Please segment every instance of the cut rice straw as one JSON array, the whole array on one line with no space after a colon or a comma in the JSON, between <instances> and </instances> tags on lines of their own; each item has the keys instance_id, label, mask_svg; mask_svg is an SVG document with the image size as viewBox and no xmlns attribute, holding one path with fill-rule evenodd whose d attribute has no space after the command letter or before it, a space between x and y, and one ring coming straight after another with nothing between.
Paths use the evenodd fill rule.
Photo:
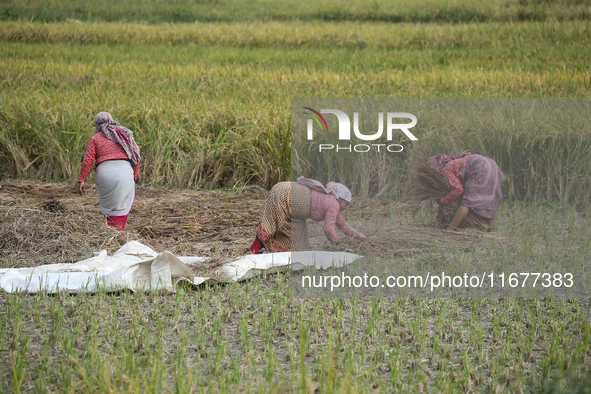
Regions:
<instances>
[{"instance_id":1,"label":"cut rice straw","mask_svg":"<svg viewBox=\"0 0 591 394\"><path fill-rule=\"evenodd\" d=\"M412 185L409 191L409 196L406 201L417 210L426 204L430 205L433 200L443 197L451 191L451 186L445 176L439 168L425 158L417 162L411 171ZM437 227L445 228L450 224L452 219L461 203L461 196L439 207L436 218ZM486 220L470 210L467 216L463 219L458 228L474 228L482 231L486 231L488 227Z\"/></svg>"}]
</instances>

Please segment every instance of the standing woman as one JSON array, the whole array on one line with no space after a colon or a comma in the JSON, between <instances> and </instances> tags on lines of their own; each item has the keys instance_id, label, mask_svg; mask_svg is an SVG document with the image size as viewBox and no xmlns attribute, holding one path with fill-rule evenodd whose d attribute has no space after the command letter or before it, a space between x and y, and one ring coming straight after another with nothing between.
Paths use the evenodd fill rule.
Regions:
<instances>
[{"instance_id":1,"label":"standing woman","mask_svg":"<svg viewBox=\"0 0 591 394\"><path fill-rule=\"evenodd\" d=\"M480 216L486 219L488 226L488 232L492 231L495 216L502 198L502 194L500 186L504 179L504 174L493 159L469 152L454 156L439 154L428 159L443 171L452 188L449 194L435 201L440 205L447 203L462 195L462 200L460 205L446 230L455 230L468 214L470 209Z\"/></svg>"},{"instance_id":2,"label":"standing woman","mask_svg":"<svg viewBox=\"0 0 591 394\"><path fill-rule=\"evenodd\" d=\"M258 254L263 247L273 252L298 251L310 249L306 220L309 218L315 221L324 221L324 232L330 242L338 243L340 240L335 231L335 226L344 233L352 237L361 238L373 245L373 242L351 227L345 220L341 213L351 201L352 195L348 188L339 183L331 182L324 187L321 183L315 180L299 177L297 182L280 182L273 187L265 204L257 229L256 237L250 249L250 253Z\"/></svg>"},{"instance_id":3,"label":"standing woman","mask_svg":"<svg viewBox=\"0 0 591 394\"><path fill-rule=\"evenodd\" d=\"M140 157L139 147L134 140L132 131L122 126L114 120L108 112L100 112L95 118L96 133L89 140L82 163L80 174L78 178L79 186L78 191L81 196L85 193L85 181L91 170L92 166L96 161L96 185L101 211L107 218L107 224L123 231L135 196L135 184L133 180L137 179Z\"/></svg>"}]
</instances>

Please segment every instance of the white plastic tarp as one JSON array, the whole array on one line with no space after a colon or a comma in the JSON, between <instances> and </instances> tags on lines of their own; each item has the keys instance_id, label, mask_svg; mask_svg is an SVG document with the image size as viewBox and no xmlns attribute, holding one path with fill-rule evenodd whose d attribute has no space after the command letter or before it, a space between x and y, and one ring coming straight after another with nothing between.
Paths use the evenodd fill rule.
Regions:
<instances>
[{"instance_id":1,"label":"white plastic tarp","mask_svg":"<svg viewBox=\"0 0 591 394\"><path fill-rule=\"evenodd\" d=\"M158 253L135 240L124 245L112 256L108 256L106 251L96 252L94 257L73 264L52 264L29 268L0 269L0 287L7 292L24 292L33 293L44 291L51 293L66 291L70 293L87 292L93 293L101 289L112 291L127 289L134 291L159 291L167 293L174 293L176 284L182 279L196 285L221 281L204 277L194 277L189 265L202 262L207 258L191 256L178 257L168 252ZM308 266L325 269L332 266L339 267L349 264L362 256L341 252L285 252L257 255L248 255L226 264L216 272L226 277L228 281L237 281L246 280L262 273L272 273L289 269L298 270Z\"/></svg>"}]
</instances>

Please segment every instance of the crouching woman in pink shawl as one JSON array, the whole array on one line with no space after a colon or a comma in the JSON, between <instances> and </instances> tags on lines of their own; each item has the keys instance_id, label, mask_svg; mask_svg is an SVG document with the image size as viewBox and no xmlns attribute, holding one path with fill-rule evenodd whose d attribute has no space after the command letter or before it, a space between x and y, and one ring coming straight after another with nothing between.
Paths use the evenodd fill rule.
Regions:
<instances>
[{"instance_id":1,"label":"crouching woman in pink shawl","mask_svg":"<svg viewBox=\"0 0 591 394\"><path fill-rule=\"evenodd\" d=\"M451 185L452 189L448 195L436 200L437 204L445 204L461 196L462 200L460 205L446 230L455 230L468 214L470 209L480 216L486 219L488 226L488 232L492 231L495 216L502 198L501 185L504 179L504 174L493 159L469 152L454 156L440 154L429 158L443 173Z\"/></svg>"},{"instance_id":2,"label":"crouching woman in pink shawl","mask_svg":"<svg viewBox=\"0 0 591 394\"><path fill-rule=\"evenodd\" d=\"M250 253L258 254L263 247L273 252L310 250L306 220L309 218L315 221L324 221L324 232L329 241L336 243L340 241L334 229L335 225L344 233L350 236L366 240L371 244L373 243L361 233L352 228L345 220L341 213L351 201L352 195L349 189L340 183L329 182L325 188L319 181L299 177L297 182L282 182L275 185L271 190L263 210L257 229L256 238L250 249Z\"/></svg>"}]
</instances>

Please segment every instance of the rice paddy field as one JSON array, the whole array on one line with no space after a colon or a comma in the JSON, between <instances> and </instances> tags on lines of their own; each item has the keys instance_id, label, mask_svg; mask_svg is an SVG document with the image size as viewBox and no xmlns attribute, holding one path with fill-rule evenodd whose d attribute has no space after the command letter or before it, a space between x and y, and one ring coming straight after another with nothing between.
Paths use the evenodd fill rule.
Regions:
<instances>
[{"instance_id":1,"label":"rice paddy field","mask_svg":"<svg viewBox=\"0 0 591 394\"><path fill-rule=\"evenodd\" d=\"M0 4L0 251L0 267L19 267L77 260L103 248L113 253L125 240L137 239L156 249L226 259L243 254L252 239L264 197L248 192L247 184L269 187L292 176L290 103L292 97L589 97L591 90L590 51L591 3L587 0L544 1L534 0L477 2L472 0L403 2L391 1L160 1L8 0ZM140 293L32 295L0 293L0 392L328 392L586 392L590 386L591 324L589 298L406 298L300 299L292 295L290 274L277 274L238 284L203 288L179 287L173 296ZM410 185L410 165L420 152L409 151L407 161L395 169L396 190L356 199L344 216L376 241L375 249L353 242L336 248L386 260L405 272L453 266L509 272L563 262L580 266L585 277L590 249L591 125L583 119L578 130L457 136L435 129L423 140L421 156L442 148L461 150L475 147L498 160L506 176L503 201L491 235L467 230L449 235L433 227L434 211L425 206L413 216L400 200ZM119 233L105 227L93 190L84 198L76 196L74 186L95 113L105 110L133 131L142 151L138 195L127 231ZM311 226L312 243L326 247L320 227Z\"/></svg>"}]
</instances>

